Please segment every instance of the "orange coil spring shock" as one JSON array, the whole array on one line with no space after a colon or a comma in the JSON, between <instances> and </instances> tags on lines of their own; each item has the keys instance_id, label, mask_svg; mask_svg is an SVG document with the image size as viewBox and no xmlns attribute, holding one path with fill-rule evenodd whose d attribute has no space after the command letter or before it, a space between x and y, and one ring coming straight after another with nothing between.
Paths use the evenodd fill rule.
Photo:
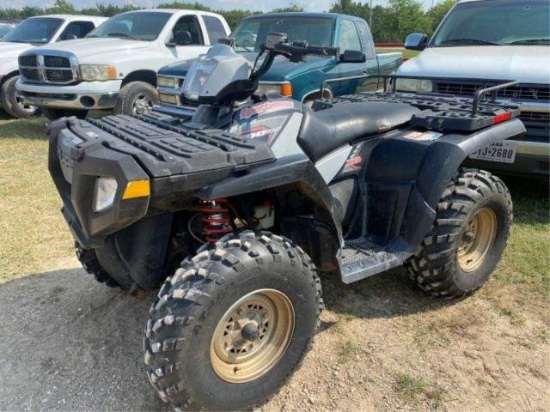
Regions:
<instances>
[{"instance_id":1,"label":"orange coil spring shock","mask_svg":"<svg viewBox=\"0 0 550 412\"><path fill-rule=\"evenodd\" d=\"M226 199L218 199L214 200L200 201L200 211L202 214L201 220L203 223L202 232L207 242L215 243L226 234L230 233L234 230L231 225L231 220L228 207L226 207L227 201Z\"/></svg>"}]
</instances>

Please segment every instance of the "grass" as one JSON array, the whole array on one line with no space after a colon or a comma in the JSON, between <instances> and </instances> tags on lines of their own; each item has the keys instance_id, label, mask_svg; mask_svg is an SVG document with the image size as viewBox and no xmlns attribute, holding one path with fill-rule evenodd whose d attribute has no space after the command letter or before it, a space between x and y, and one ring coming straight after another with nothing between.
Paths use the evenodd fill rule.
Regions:
<instances>
[{"instance_id":1,"label":"grass","mask_svg":"<svg viewBox=\"0 0 550 412\"><path fill-rule=\"evenodd\" d=\"M435 408L441 408L444 404L446 392L444 389L438 386L431 388L429 384L420 379L417 379L406 373L398 373L396 377L396 390L397 392L405 403L415 404L422 400L425 400Z\"/></svg>"},{"instance_id":2,"label":"grass","mask_svg":"<svg viewBox=\"0 0 550 412\"><path fill-rule=\"evenodd\" d=\"M53 262L72 256L72 242L70 234L59 211L61 202L52 182L47 169L48 140L45 134L45 118L37 118L30 120L9 120L0 112L0 217L0 282L16 277L49 269Z\"/></svg>"}]
</instances>

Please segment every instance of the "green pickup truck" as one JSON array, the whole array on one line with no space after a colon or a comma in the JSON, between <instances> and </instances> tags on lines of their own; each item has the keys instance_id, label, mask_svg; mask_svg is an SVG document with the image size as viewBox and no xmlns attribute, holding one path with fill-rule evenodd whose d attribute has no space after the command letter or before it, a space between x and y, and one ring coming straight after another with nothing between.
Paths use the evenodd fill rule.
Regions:
<instances>
[{"instance_id":1,"label":"green pickup truck","mask_svg":"<svg viewBox=\"0 0 550 412\"><path fill-rule=\"evenodd\" d=\"M289 42L302 42L311 46L327 46L338 47L340 51L339 58L327 56L309 57L307 62L291 62L283 57L277 58L270 70L260 78L260 86L258 92L280 94L307 103L322 97L330 97L353 93L357 88L357 80L344 80L332 83L321 97L321 85L325 80L365 75L387 75L395 71L402 62L402 53L388 53L376 54L373 40L367 23L362 19L347 15L324 13L272 13L252 16L243 20L231 34L236 51L243 54L249 61L254 61L269 32L286 33ZM182 97L182 85L193 59L170 64L161 68L157 74L157 81L160 103L155 109L166 114L178 115L188 103ZM365 90L375 90L382 87L375 78L363 85Z\"/></svg>"}]
</instances>

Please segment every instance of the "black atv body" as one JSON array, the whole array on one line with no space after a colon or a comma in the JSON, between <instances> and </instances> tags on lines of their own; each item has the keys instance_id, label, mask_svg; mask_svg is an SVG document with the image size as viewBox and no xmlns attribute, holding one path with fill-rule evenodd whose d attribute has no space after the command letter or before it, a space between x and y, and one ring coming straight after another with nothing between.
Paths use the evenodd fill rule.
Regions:
<instances>
[{"instance_id":1,"label":"black atv body","mask_svg":"<svg viewBox=\"0 0 550 412\"><path fill-rule=\"evenodd\" d=\"M437 202L468 154L509 137L521 135L525 130L520 121L512 119L519 114L518 107L482 104L473 117L471 99L391 93L353 95L316 102L313 111L296 102L283 104L277 99L249 104L229 117L224 128L212 128L208 125L155 113L138 117L110 116L97 120L62 119L49 125L50 146L49 169L64 202L63 213L78 243L85 249L94 249L101 265L120 285L129 290L152 289L170 273L176 252L193 254L200 244L188 233L191 219L200 200L228 199L232 206L232 217L251 215L249 207L269 200L276 213L273 231L289 237L303 246L320 269L340 272L343 282L349 283L396 266L411 256L429 230L435 218ZM95 180L100 176L114 176L119 186L112 207L98 213L91 210ZM122 200L123 189L130 181L150 181L150 196ZM286 139L294 139L298 149L282 151L280 142ZM300 119L298 125L289 125L297 115Z\"/></svg>"}]
</instances>

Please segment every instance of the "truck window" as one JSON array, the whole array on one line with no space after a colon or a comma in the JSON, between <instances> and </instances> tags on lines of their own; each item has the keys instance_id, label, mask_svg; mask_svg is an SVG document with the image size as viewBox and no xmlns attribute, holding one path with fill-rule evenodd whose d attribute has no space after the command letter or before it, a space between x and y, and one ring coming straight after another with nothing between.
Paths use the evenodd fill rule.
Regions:
<instances>
[{"instance_id":1,"label":"truck window","mask_svg":"<svg viewBox=\"0 0 550 412\"><path fill-rule=\"evenodd\" d=\"M281 32L287 34L289 42L300 41L304 41L313 46L331 46L333 43L334 19L330 18L318 17L291 16L285 17L273 17L266 14L265 16L246 19L232 32L231 37L235 39L236 50L240 52L247 51L258 51L260 45L264 43L268 33L273 32Z\"/></svg>"},{"instance_id":2,"label":"truck window","mask_svg":"<svg viewBox=\"0 0 550 412\"><path fill-rule=\"evenodd\" d=\"M362 50L361 45L355 24L350 20L342 20L340 24L339 31L339 36L338 47L340 47L340 51L343 52L347 50Z\"/></svg>"},{"instance_id":3,"label":"truck window","mask_svg":"<svg viewBox=\"0 0 550 412\"><path fill-rule=\"evenodd\" d=\"M48 43L59 28L63 22L63 20L58 18L31 18L23 21L12 31L3 37L1 41L12 42L32 43L39 44Z\"/></svg>"},{"instance_id":4,"label":"truck window","mask_svg":"<svg viewBox=\"0 0 550 412\"><path fill-rule=\"evenodd\" d=\"M222 23L217 17L208 15L203 16L203 17L210 41L210 44L215 44L219 38L226 38L226 32Z\"/></svg>"},{"instance_id":5,"label":"truck window","mask_svg":"<svg viewBox=\"0 0 550 412\"><path fill-rule=\"evenodd\" d=\"M431 45L438 47L461 46L491 44L550 44L550 5L548 0L513 0L506 2L469 2L458 4L440 26L433 39Z\"/></svg>"},{"instance_id":6,"label":"truck window","mask_svg":"<svg viewBox=\"0 0 550 412\"><path fill-rule=\"evenodd\" d=\"M161 12L128 12L113 17L108 20L90 33L88 37L112 37L127 38L137 40L151 41L157 38L171 16L171 13Z\"/></svg>"},{"instance_id":7,"label":"truck window","mask_svg":"<svg viewBox=\"0 0 550 412\"><path fill-rule=\"evenodd\" d=\"M179 19L175 25L172 31L172 37L179 31L188 31L191 35L191 41L190 45L204 45L204 41L202 37L200 26L196 16L184 16Z\"/></svg>"},{"instance_id":8,"label":"truck window","mask_svg":"<svg viewBox=\"0 0 550 412\"><path fill-rule=\"evenodd\" d=\"M73 38L74 35L77 38L82 38L86 36L90 32L94 29L94 25L92 22L82 21L76 21L68 24L68 26L64 29L63 33L59 36L59 40L65 40Z\"/></svg>"},{"instance_id":9,"label":"truck window","mask_svg":"<svg viewBox=\"0 0 550 412\"><path fill-rule=\"evenodd\" d=\"M367 59L374 59L375 55L374 42L370 31L368 26L365 21L360 20L356 20L356 24L358 29L365 53Z\"/></svg>"}]
</instances>

